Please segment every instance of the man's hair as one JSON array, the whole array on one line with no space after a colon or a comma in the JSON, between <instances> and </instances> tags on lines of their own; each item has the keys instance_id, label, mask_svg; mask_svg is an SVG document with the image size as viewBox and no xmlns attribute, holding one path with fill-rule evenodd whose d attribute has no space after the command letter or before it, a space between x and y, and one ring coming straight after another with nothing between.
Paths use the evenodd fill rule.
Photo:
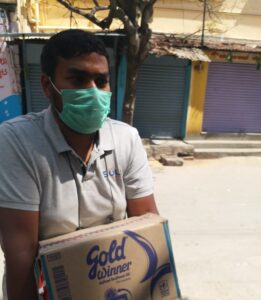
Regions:
<instances>
[{"instance_id":1,"label":"man's hair","mask_svg":"<svg viewBox=\"0 0 261 300\"><path fill-rule=\"evenodd\" d=\"M61 57L65 59L69 59L84 54L88 54L94 52L100 55L105 56L109 65L109 58L104 43L93 34L79 29L70 29L68 30L62 31L52 36L47 42L44 46L41 55L41 68L42 72L49 76L53 78L55 73L56 65L57 67L58 58Z\"/></svg>"}]
</instances>

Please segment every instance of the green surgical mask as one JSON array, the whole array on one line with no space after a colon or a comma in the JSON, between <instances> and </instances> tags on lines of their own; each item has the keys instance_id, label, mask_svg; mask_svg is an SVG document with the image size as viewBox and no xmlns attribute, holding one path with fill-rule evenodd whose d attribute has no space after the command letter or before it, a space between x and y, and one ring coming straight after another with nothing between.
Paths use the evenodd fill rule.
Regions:
<instances>
[{"instance_id":1,"label":"green surgical mask","mask_svg":"<svg viewBox=\"0 0 261 300\"><path fill-rule=\"evenodd\" d=\"M52 82L51 82L57 92L61 95L63 102L63 108L59 115L60 119L69 127L75 131L79 133L88 134L94 133L102 127L105 120L110 111L111 92L101 90L95 87L86 89L64 89L60 92L55 86Z\"/></svg>"}]
</instances>

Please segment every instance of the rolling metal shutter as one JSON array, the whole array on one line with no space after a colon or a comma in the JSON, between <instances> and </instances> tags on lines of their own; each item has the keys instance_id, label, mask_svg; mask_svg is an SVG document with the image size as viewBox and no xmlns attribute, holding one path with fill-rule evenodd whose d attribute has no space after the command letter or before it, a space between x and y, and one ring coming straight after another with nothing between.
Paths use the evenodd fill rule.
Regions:
<instances>
[{"instance_id":1,"label":"rolling metal shutter","mask_svg":"<svg viewBox=\"0 0 261 300\"><path fill-rule=\"evenodd\" d=\"M40 82L41 74L41 70L40 65L34 65L32 64L28 66L29 68L29 78L30 90L31 100L30 107L30 111L37 112L38 112L48 107L49 103L49 101L45 96L42 90L41 84Z\"/></svg>"},{"instance_id":2,"label":"rolling metal shutter","mask_svg":"<svg viewBox=\"0 0 261 300\"><path fill-rule=\"evenodd\" d=\"M39 43L28 42L25 46L25 59L26 77L25 75L26 94L27 112L38 112L49 106L49 100L45 96L42 90L40 79L41 78L40 56L44 43Z\"/></svg>"},{"instance_id":3,"label":"rolling metal shutter","mask_svg":"<svg viewBox=\"0 0 261 300\"><path fill-rule=\"evenodd\" d=\"M186 110L184 106L186 106L186 100L188 89L186 82L187 82L188 60L177 59L172 56L163 56L158 58L154 56L149 56L140 68L137 83L137 97L134 118L134 125L139 131L142 138L180 138L184 137L183 126Z\"/></svg>"},{"instance_id":4,"label":"rolling metal shutter","mask_svg":"<svg viewBox=\"0 0 261 300\"><path fill-rule=\"evenodd\" d=\"M209 64L209 71L206 98L203 127L203 131L211 133L261 133L261 71L257 69L255 64L241 64L221 63L215 62Z\"/></svg>"}]
</instances>

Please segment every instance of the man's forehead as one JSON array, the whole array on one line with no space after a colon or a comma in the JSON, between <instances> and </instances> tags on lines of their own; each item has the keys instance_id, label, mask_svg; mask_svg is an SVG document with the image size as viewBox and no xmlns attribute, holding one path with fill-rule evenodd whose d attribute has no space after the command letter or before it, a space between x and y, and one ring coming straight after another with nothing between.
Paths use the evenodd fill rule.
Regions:
<instances>
[{"instance_id":1,"label":"man's forehead","mask_svg":"<svg viewBox=\"0 0 261 300\"><path fill-rule=\"evenodd\" d=\"M99 54L95 52L90 52L92 53L85 53L75 56L69 58L65 58L60 56L58 56L58 63L67 64L69 65L74 64L80 64L78 65L87 64L95 64L104 65L108 67L108 63L107 58L103 55Z\"/></svg>"},{"instance_id":2,"label":"man's forehead","mask_svg":"<svg viewBox=\"0 0 261 300\"><path fill-rule=\"evenodd\" d=\"M106 57L99 55L99 57L96 56L93 58L88 55L83 55L75 57L68 59L67 59L60 57L57 66L62 72L64 72L77 75L95 75L104 74L104 76L108 76L109 72L109 68L108 63Z\"/></svg>"}]
</instances>

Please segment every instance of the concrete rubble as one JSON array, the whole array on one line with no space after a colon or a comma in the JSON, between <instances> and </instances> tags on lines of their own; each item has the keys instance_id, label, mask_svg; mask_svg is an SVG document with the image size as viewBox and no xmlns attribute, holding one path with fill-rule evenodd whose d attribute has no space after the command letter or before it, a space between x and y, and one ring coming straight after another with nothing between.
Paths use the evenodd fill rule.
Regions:
<instances>
[{"instance_id":1,"label":"concrete rubble","mask_svg":"<svg viewBox=\"0 0 261 300\"><path fill-rule=\"evenodd\" d=\"M149 159L154 159L160 161L163 165L170 166L183 166L183 158L188 157L193 157L194 147L181 140L157 140L143 139L143 144L146 151Z\"/></svg>"},{"instance_id":2,"label":"concrete rubble","mask_svg":"<svg viewBox=\"0 0 261 300\"><path fill-rule=\"evenodd\" d=\"M143 139L143 143L149 159L155 159L167 166L182 166L185 159L186 160L199 159L216 158L232 156L236 157L251 156L261 157L261 135L257 134L214 134L216 135L207 134L196 137L186 138L183 140L167 140Z\"/></svg>"}]
</instances>

